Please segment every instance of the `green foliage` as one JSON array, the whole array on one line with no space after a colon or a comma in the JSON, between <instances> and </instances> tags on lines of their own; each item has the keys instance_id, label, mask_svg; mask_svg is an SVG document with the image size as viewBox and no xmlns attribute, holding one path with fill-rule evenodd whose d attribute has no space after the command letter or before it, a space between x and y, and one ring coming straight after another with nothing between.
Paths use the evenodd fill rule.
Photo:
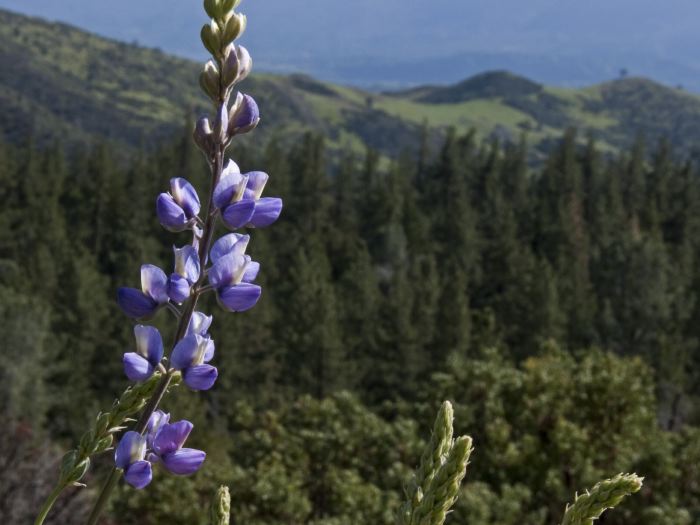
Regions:
<instances>
[{"instance_id":1,"label":"green foliage","mask_svg":"<svg viewBox=\"0 0 700 525\"><path fill-rule=\"evenodd\" d=\"M263 165L271 174L271 190L285 199L285 212L277 227L255 237L253 257L262 263L263 297L257 309L214 323L220 380L213 392L171 400L174 413L197 422L194 439L211 454L200 477L182 480L159 475L148 495L125 491L111 512L116 523L143 523L144 508L153 522L204 523L210 495L221 483L231 487L234 520L255 524L391 523L403 497L398 490L419 462L418 422L432 417L438 401L453 400L460 432L472 434L477 450L469 473L474 482L462 490L447 523L545 525L560 522L565 504L577 490L619 472L640 472L649 480L639 497L605 518L612 525L688 524L700 511L697 474L690 466L699 459L697 347L698 221L700 183L691 164L677 162L666 147L648 161L640 146L617 158L604 158L592 144L582 149L571 132L539 170L526 171L526 145L481 144L473 134L453 134L434 156L425 147L420 165L407 153L388 165L372 150L362 160L349 151L339 166L326 156L322 139L309 135L289 150L284 143L273 143L265 150L240 149L235 153L244 170ZM109 143L62 155L60 148L0 147L0 283L0 309L5 337L1 389L12 417L41 426L54 442L76 442L89 413L108 406L124 385L119 355L133 347L133 335L112 301L116 286L137 284L139 262L170 266L172 236L161 233L153 214L153 197L175 174L197 179L200 160L178 140L125 162ZM168 340L167 316L154 319ZM200 308L216 315L213 302L203 301Z\"/></svg>"}]
</instances>

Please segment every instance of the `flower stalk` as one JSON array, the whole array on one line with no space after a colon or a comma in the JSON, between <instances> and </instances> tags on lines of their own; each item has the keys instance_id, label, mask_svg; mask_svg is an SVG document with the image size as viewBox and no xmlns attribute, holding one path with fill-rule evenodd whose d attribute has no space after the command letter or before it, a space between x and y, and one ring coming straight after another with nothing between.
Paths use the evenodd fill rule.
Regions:
<instances>
[{"instance_id":1,"label":"flower stalk","mask_svg":"<svg viewBox=\"0 0 700 525\"><path fill-rule=\"evenodd\" d=\"M205 0L204 7L211 20L201 31L202 42L213 56L200 75L200 85L213 104L214 118L201 117L195 126L193 139L204 155L212 173L206 206L202 211L196 189L184 178L171 179L169 192L160 194L155 203L160 225L172 232L192 231L192 244L174 248L174 271L169 276L159 267L149 264L141 266L141 288L119 288L116 299L123 312L135 320L148 321L162 309L169 309L177 320L170 356L166 360L161 335L155 327L137 325L134 330L136 349L123 355L124 373L138 385L126 390L111 412L98 415L95 427L83 435L79 447L65 455L58 484L43 506L35 525L41 525L63 489L80 481L90 467L90 457L113 447L114 434L126 429L127 417L141 413L132 430L125 433L116 448L115 463L104 484L87 523L96 524L107 505L110 495L123 473L127 482L139 490L151 482L152 465L160 464L176 475L190 475L200 467L206 456L204 451L181 448L193 425L185 421L167 425L168 416L157 409L170 387L182 381L193 391L209 390L218 377L218 369L210 364L215 352L214 342L207 332L213 318L196 310L199 299L205 293L214 292L221 307L229 312L242 312L254 307L260 296L262 288L254 283L261 266L244 253L251 237L238 233L229 234L213 242L218 218L231 230L266 227L276 221L282 210L282 199L261 196L269 175L262 172L242 173L235 162L225 159L226 150L235 136L253 130L260 120L258 106L251 96L238 93L233 98L234 86L249 75L253 62L246 49L234 43L246 28L246 16L233 12L240 0Z\"/></svg>"}]
</instances>

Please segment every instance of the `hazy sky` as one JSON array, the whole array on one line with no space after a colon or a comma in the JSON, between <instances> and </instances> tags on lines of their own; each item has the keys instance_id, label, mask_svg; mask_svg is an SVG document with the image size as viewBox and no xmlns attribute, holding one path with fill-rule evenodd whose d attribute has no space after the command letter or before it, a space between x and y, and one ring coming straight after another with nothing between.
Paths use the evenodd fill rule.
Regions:
<instances>
[{"instance_id":1,"label":"hazy sky","mask_svg":"<svg viewBox=\"0 0 700 525\"><path fill-rule=\"evenodd\" d=\"M462 53L479 52L520 54L551 60L580 57L595 66L597 61L643 68L652 61L700 71L700 0L427 0L244 0L239 8L249 16L249 31L246 40L258 64L268 69L302 69L322 61L340 63L349 59L381 58L405 63L430 57L446 57ZM196 34L204 19L200 0L0 0L0 7L68 22L104 35L157 47L175 53L192 57L202 56Z\"/></svg>"}]
</instances>

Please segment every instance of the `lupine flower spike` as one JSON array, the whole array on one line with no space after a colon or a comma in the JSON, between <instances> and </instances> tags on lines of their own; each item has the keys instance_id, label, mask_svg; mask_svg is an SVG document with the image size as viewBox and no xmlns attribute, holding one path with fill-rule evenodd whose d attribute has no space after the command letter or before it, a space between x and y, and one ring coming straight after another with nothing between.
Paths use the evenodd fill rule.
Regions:
<instances>
[{"instance_id":1,"label":"lupine flower spike","mask_svg":"<svg viewBox=\"0 0 700 525\"><path fill-rule=\"evenodd\" d=\"M185 475L198 471L206 457L205 452L183 446L193 427L189 421L170 422L170 416L157 408L171 386L182 381L194 391L211 389L218 378L218 369L210 363L214 357L215 346L209 332L213 317L195 309L201 295L214 290L219 304L227 311L242 312L252 308L261 296L261 287L254 283L261 266L245 253L251 237L241 233L231 233L216 240L213 235L219 219L231 230L266 227L277 221L282 209L282 199L261 196L269 178L262 170L243 173L234 161L226 158L226 151L234 137L252 131L260 121L259 107L251 95L237 92L236 85L251 73L252 59L247 49L234 43L246 28L246 17L234 11L239 0L205 0L205 9L211 19L201 30L202 43L212 56L200 74L200 87L214 105L213 113L199 118L193 133L194 141L204 155L212 173L212 199L203 210L196 188L184 178L171 178L168 190L156 198L157 221L169 232L192 232L191 244L174 246L174 267L169 276L159 267L147 264L141 267L141 288L118 288L117 302L126 315L137 320L150 320L163 306L171 309L178 320L171 355L166 357L161 333L153 326L137 325L134 329L136 343L134 351L126 352L122 357L125 376L139 384L127 389L118 405L127 407L98 416L96 426L64 462L65 473L44 508L37 523L41 523L61 490L83 477L89 466L91 455L109 448L115 435L122 430L127 416L134 416L145 408L133 429L124 434L115 450L115 465L87 521L88 525L96 524L119 477L123 473L127 483L140 490L151 482L153 464L159 464L174 474Z\"/></svg>"}]
</instances>

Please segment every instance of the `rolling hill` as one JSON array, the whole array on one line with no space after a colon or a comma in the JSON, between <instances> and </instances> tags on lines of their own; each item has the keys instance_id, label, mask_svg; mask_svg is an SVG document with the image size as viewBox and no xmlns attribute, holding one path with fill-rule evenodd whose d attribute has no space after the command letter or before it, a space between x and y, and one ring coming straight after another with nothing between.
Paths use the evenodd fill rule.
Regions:
<instances>
[{"instance_id":1,"label":"rolling hill","mask_svg":"<svg viewBox=\"0 0 700 525\"><path fill-rule=\"evenodd\" d=\"M311 128L327 136L332 149L362 149L366 143L390 156L416 145L425 122L435 138L451 125L461 130L475 129L484 139L493 136L513 142L526 132L529 142L544 150L568 127L574 126L595 137L605 149L614 150L631 142L640 133L653 142L665 136L680 150L691 153L700 137L700 97L641 78L626 78L582 89L552 88L503 71L484 73L450 86L425 86L404 91L376 93L320 82L303 75L276 75L256 73L242 87L260 101L264 119L254 140L265 140L274 134L283 138L294 137ZM16 143L31 133L40 142L69 138L79 142L102 138L115 141L127 147L158 142L182 127L184 122L207 109L197 87L199 64L154 50L107 39L64 25L0 10L0 138Z\"/></svg>"}]
</instances>

